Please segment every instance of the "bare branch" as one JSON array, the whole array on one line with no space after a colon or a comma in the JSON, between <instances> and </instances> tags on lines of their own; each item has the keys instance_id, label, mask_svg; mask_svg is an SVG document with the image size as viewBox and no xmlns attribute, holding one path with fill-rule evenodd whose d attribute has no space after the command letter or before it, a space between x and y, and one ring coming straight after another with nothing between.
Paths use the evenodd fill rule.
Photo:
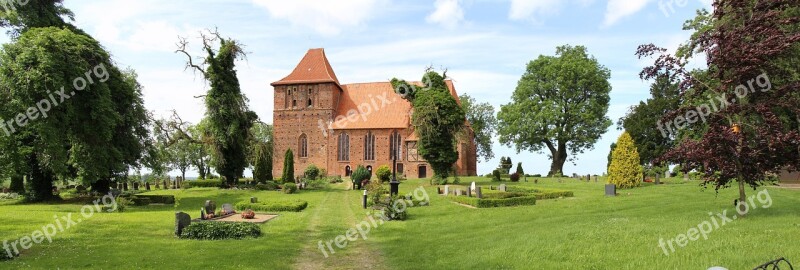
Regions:
<instances>
[{"instance_id":1,"label":"bare branch","mask_svg":"<svg viewBox=\"0 0 800 270\"><path fill-rule=\"evenodd\" d=\"M205 76L206 74L205 70L201 67L193 63L193 57L188 53L186 49L188 44L188 41L184 38L179 36L179 42L180 43L176 44L178 48L175 52L176 53L182 53L187 56L188 61L185 69L193 68L201 73Z\"/></svg>"}]
</instances>

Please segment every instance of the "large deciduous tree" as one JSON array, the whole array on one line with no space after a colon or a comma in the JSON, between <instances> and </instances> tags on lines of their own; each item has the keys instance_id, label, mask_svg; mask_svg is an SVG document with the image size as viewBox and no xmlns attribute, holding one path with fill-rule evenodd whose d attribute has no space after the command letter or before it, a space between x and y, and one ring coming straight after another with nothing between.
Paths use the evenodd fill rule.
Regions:
<instances>
[{"instance_id":1,"label":"large deciduous tree","mask_svg":"<svg viewBox=\"0 0 800 270\"><path fill-rule=\"evenodd\" d=\"M473 98L465 93L459 96L462 107L463 108L468 121L474 133L474 139L476 146L478 156L483 158L486 162L495 157L492 149L493 139L497 123L494 106L487 102L479 103Z\"/></svg>"},{"instance_id":2,"label":"large deciduous tree","mask_svg":"<svg viewBox=\"0 0 800 270\"><path fill-rule=\"evenodd\" d=\"M410 101L413 107L412 124L419 137L418 152L431 166L435 174L434 181L440 184L446 184L453 170L453 164L458 160L459 156L456 146L466 124L466 116L464 111L450 92L445 81L446 73L440 74L429 69L423 77L424 89L417 91L412 95L403 96ZM415 88L412 84L394 78L391 83L396 90Z\"/></svg>"},{"instance_id":3,"label":"large deciduous tree","mask_svg":"<svg viewBox=\"0 0 800 270\"><path fill-rule=\"evenodd\" d=\"M692 98L712 96L727 100L728 105L707 116L707 128L696 138L688 138L663 156L664 160L684 163L684 170L695 169L704 172L704 185L712 185L717 189L728 187L734 182L738 182L740 203L745 201L745 186L756 188L764 183L767 173L776 173L785 168L796 171L800 166L800 122L800 77L797 71L796 59L800 54L800 12L796 0L772 0L750 1L716 0L714 13L700 12L690 27L697 31L681 53L688 54L701 51L707 58L709 80L699 78L685 69L690 58L685 55L670 56L664 49L651 44L640 46L636 54L640 57L657 56L654 65L643 70L640 76L644 79L652 79L669 75L680 82L680 91L684 97ZM676 110L664 117L665 122L682 117L697 108L690 105ZM744 205L739 205L740 214L745 214Z\"/></svg>"},{"instance_id":4,"label":"large deciduous tree","mask_svg":"<svg viewBox=\"0 0 800 270\"><path fill-rule=\"evenodd\" d=\"M185 39L181 39L178 51L184 53L188 58L187 68L192 68L202 73L211 87L205 97L206 108L207 130L211 144L213 166L224 179L227 186L234 186L243 175L244 170L248 165L248 147L250 140L250 129L258 118L256 114L248 109L246 97L242 94L234 63L245 56L243 48L238 41L222 37L217 33L213 32L207 35L202 34L203 50L207 54L203 62L204 67L195 64L192 57L186 50L188 43ZM212 47L215 42L219 43L219 49Z\"/></svg>"},{"instance_id":5,"label":"large deciduous tree","mask_svg":"<svg viewBox=\"0 0 800 270\"><path fill-rule=\"evenodd\" d=\"M521 78L509 104L502 106L498 116L498 131L501 143L515 147L518 152L523 150L541 152L545 149L549 150L552 161L549 176L563 174L563 166L567 160L574 160L575 155L593 148L597 141L611 125L611 121L606 115L609 107L611 87L609 81L610 71L599 63L595 58L589 55L585 47L564 45L557 48L555 56L541 56L528 64L525 74Z\"/></svg>"}]
</instances>

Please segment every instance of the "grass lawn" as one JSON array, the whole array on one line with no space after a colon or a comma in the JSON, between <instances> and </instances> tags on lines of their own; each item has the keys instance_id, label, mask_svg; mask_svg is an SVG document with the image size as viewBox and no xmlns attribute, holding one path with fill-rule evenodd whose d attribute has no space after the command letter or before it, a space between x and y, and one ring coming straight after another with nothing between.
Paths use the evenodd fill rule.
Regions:
<instances>
[{"instance_id":1,"label":"grass lawn","mask_svg":"<svg viewBox=\"0 0 800 270\"><path fill-rule=\"evenodd\" d=\"M371 230L365 241L360 238L325 258L318 248L319 241L330 241L366 219L366 211L360 208L361 192L345 190L345 185L335 185L325 191L305 191L289 195L271 191L225 191L209 188L152 192L152 194L174 194L179 202L174 206L130 207L125 213L99 213L55 236L52 243L36 244L15 260L0 262L0 269L32 268L37 269L196 269L203 268L228 269L596 269L706 269L712 266L723 266L729 269L750 269L769 260L784 257L800 266L800 191L767 187L772 200L772 207L753 209L747 217L732 221L708 234L708 241L701 238L665 256L658 239L669 240L710 219L709 212L734 216L733 200L738 192L732 188L718 193L698 187L696 182L670 178L667 184L620 191L620 197L603 197L603 184L567 179L560 183L552 179L540 179L538 184L531 182L514 184L571 190L575 192L575 198L538 200L535 206L477 209L462 206L435 194L435 187L427 186L427 180L409 180L400 185L403 195L424 185L431 199L431 206L410 208L409 220L389 222ZM264 235L258 239L211 241L178 240L173 235L174 211L184 211L196 218L205 199L234 204L253 196L261 200L280 199L301 199L309 202L308 208L301 212L281 212L278 218L262 225ZM0 202L0 240L15 240L55 221L54 216L64 216L70 213L77 219L82 205L73 203L20 205ZM461 178L463 186L475 180L481 186L498 185L484 178ZM748 195L756 195L756 191L748 190Z\"/></svg>"}]
</instances>

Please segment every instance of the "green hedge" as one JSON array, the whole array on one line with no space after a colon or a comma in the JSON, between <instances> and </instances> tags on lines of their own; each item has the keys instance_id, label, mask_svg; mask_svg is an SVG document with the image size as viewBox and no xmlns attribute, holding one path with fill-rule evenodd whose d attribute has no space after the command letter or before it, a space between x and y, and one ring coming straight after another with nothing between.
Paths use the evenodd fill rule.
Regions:
<instances>
[{"instance_id":1,"label":"green hedge","mask_svg":"<svg viewBox=\"0 0 800 270\"><path fill-rule=\"evenodd\" d=\"M536 196L527 196L496 199L489 198L479 199L475 197L457 196L451 196L450 199L454 201L459 203L473 206L479 208L506 207L514 206L535 205L536 201Z\"/></svg>"},{"instance_id":2,"label":"green hedge","mask_svg":"<svg viewBox=\"0 0 800 270\"><path fill-rule=\"evenodd\" d=\"M208 240L239 239L250 237L257 237L261 236L261 229L259 225L253 223L237 222L197 222L190 225L184 229L180 237L183 239Z\"/></svg>"},{"instance_id":3,"label":"green hedge","mask_svg":"<svg viewBox=\"0 0 800 270\"><path fill-rule=\"evenodd\" d=\"M152 201L148 198L144 197L140 197L136 196L138 197L133 197L132 200L134 206L146 206L150 204L151 202Z\"/></svg>"},{"instance_id":4,"label":"green hedge","mask_svg":"<svg viewBox=\"0 0 800 270\"><path fill-rule=\"evenodd\" d=\"M537 199L550 199L564 197L574 197L574 192L572 191L553 189L538 188L530 187L512 186L508 186L507 189L508 192L517 193L527 193L531 194L531 193L535 195Z\"/></svg>"},{"instance_id":5,"label":"green hedge","mask_svg":"<svg viewBox=\"0 0 800 270\"><path fill-rule=\"evenodd\" d=\"M213 187L221 187L222 185L222 181L218 179L216 180L202 180L186 181L182 182L182 188L194 188Z\"/></svg>"},{"instance_id":6,"label":"green hedge","mask_svg":"<svg viewBox=\"0 0 800 270\"><path fill-rule=\"evenodd\" d=\"M299 212L307 208L308 204L306 201L298 200L292 201L271 201L265 202L251 203L248 201L244 201L236 204L235 206L237 210L241 211L249 209L259 212Z\"/></svg>"},{"instance_id":7,"label":"green hedge","mask_svg":"<svg viewBox=\"0 0 800 270\"><path fill-rule=\"evenodd\" d=\"M174 195L135 195L134 198L134 202L136 198L146 198L150 200L150 203L163 204L173 204L175 203L175 199Z\"/></svg>"}]
</instances>

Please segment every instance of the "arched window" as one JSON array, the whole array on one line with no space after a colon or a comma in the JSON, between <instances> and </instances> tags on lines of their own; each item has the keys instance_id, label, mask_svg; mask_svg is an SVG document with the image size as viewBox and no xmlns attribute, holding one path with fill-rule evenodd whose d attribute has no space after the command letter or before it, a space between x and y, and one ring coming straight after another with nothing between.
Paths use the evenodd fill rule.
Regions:
<instances>
[{"instance_id":1,"label":"arched window","mask_svg":"<svg viewBox=\"0 0 800 270\"><path fill-rule=\"evenodd\" d=\"M308 156L308 139L306 134L302 134L299 139L299 146L298 148L300 152L299 153L299 157L303 158L307 158Z\"/></svg>"},{"instance_id":2,"label":"arched window","mask_svg":"<svg viewBox=\"0 0 800 270\"><path fill-rule=\"evenodd\" d=\"M338 161L349 161L350 142L349 135L345 133L341 133L338 138Z\"/></svg>"},{"instance_id":3,"label":"arched window","mask_svg":"<svg viewBox=\"0 0 800 270\"><path fill-rule=\"evenodd\" d=\"M370 161L375 160L375 136L371 132L367 132L369 133L365 136L364 145L364 160L366 160Z\"/></svg>"},{"instance_id":4,"label":"arched window","mask_svg":"<svg viewBox=\"0 0 800 270\"><path fill-rule=\"evenodd\" d=\"M390 160L391 160L395 158L398 160L402 160L402 155L401 140L400 134L396 131L394 131L390 136Z\"/></svg>"}]
</instances>

